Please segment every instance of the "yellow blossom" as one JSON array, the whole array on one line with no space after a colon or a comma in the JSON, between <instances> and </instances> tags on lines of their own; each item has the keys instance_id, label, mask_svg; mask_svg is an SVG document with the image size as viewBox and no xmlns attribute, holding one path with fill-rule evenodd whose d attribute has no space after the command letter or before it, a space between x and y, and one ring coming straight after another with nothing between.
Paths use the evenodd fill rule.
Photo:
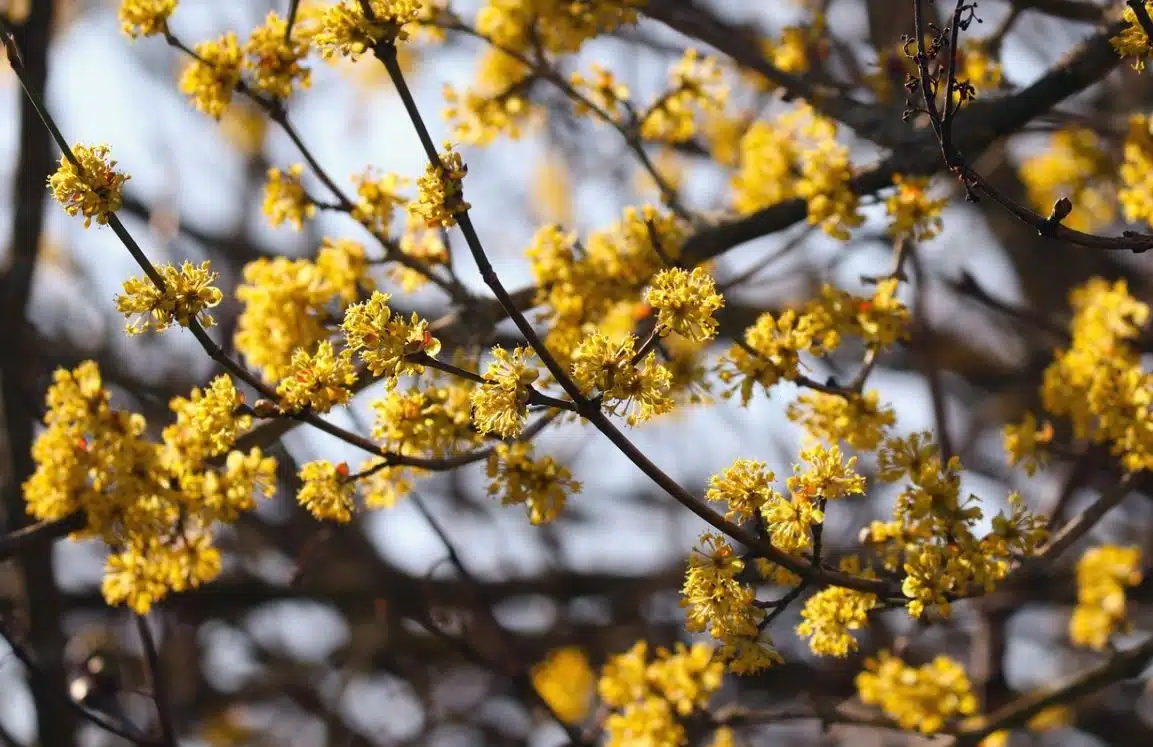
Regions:
<instances>
[{"instance_id":1,"label":"yellow blossom","mask_svg":"<svg viewBox=\"0 0 1153 747\"><path fill-rule=\"evenodd\" d=\"M530 522L535 525L551 522L561 513L569 495L579 493L581 489L581 483L573 479L569 470L548 456L533 459L533 445L525 443L503 444L496 445L487 463L487 474L491 481L488 488L489 495L501 495L503 505L524 504L529 512Z\"/></svg>"},{"instance_id":2,"label":"yellow blossom","mask_svg":"<svg viewBox=\"0 0 1153 747\"><path fill-rule=\"evenodd\" d=\"M893 176L893 182L897 189L885 202L887 214L891 221L888 231L891 236L906 237L919 242L931 239L938 235L943 227L941 212L947 203L947 199L930 199L926 193L929 179L921 177L909 177L898 174Z\"/></svg>"},{"instance_id":3,"label":"yellow blossom","mask_svg":"<svg viewBox=\"0 0 1153 747\"><path fill-rule=\"evenodd\" d=\"M293 165L286 171L276 168L269 168L267 176L268 180L264 192L263 211L271 226L278 227L287 220L297 232L302 229L304 220L314 216L316 209L315 205L305 190L301 181L304 166L298 163Z\"/></svg>"},{"instance_id":4,"label":"yellow blossom","mask_svg":"<svg viewBox=\"0 0 1153 747\"><path fill-rule=\"evenodd\" d=\"M84 228L89 228L94 217L99 225L106 225L110 215L120 209L123 184L131 177L115 170L117 162L108 159L109 147L105 145L90 146L76 145L71 149L78 163L74 163L65 155L61 155L59 167L48 179L48 185L52 192L54 199L62 205L70 216L84 215Z\"/></svg>"},{"instance_id":5,"label":"yellow blossom","mask_svg":"<svg viewBox=\"0 0 1153 747\"><path fill-rule=\"evenodd\" d=\"M395 209L405 204L409 199L398 192L409 182L404 178L391 173L377 175L370 170L366 170L353 178L357 186L357 201L350 215L375 234L387 233Z\"/></svg>"},{"instance_id":6,"label":"yellow blossom","mask_svg":"<svg viewBox=\"0 0 1153 747\"><path fill-rule=\"evenodd\" d=\"M179 81L180 92L191 97L195 109L219 120L231 100L233 91L240 82L243 54L234 32L229 32L216 40L199 43L194 48L196 57L185 69Z\"/></svg>"},{"instance_id":7,"label":"yellow blossom","mask_svg":"<svg viewBox=\"0 0 1153 747\"><path fill-rule=\"evenodd\" d=\"M960 665L946 656L939 656L930 663L920 667L913 667L884 650L876 658L866 661L866 669L856 677L856 687L863 703L878 706L903 729L917 730L925 734L934 734L942 730L951 719L976 713L978 702L966 673Z\"/></svg>"},{"instance_id":8,"label":"yellow blossom","mask_svg":"<svg viewBox=\"0 0 1153 747\"><path fill-rule=\"evenodd\" d=\"M325 459L304 464L298 473L302 484L297 495L297 501L317 519L323 521L329 520L341 523L346 523L351 520L354 507L355 483L349 479L349 471L346 462L335 465Z\"/></svg>"},{"instance_id":9,"label":"yellow blossom","mask_svg":"<svg viewBox=\"0 0 1153 747\"><path fill-rule=\"evenodd\" d=\"M367 0L372 17L366 17L361 0L341 0L338 4L328 7L320 17L318 31L313 40L326 58L338 55L355 58L379 44L391 45L408 39L406 25L417 19L423 3L419 0Z\"/></svg>"},{"instance_id":10,"label":"yellow blossom","mask_svg":"<svg viewBox=\"0 0 1153 747\"><path fill-rule=\"evenodd\" d=\"M206 261L197 266L185 261L179 268L166 264L156 268L164 282L163 291L149 277L133 277L123 283L124 294L115 298L117 309L126 316L126 332L130 335L144 334L150 327L157 332L163 332L174 324L187 327L194 319L205 327L214 327L215 321L207 310L219 304L223 297L222 291L210 284L217 278L217 273L210 271L210 262ZM130 319L135 315L142 317L134 321Z\"/></svg>"},{"instance_id":11,"label":"yellow blossom","mask_svg":"<svg viewBox=\"0 0 1153 747\"><path fill-rule=\"evenodd\" d=\"M711 339L716 335L717 323L714 317L715 312L724 305L724 299L716 290L715 282L704 268L697 267L689 271L678 268L671 268L660 271L653 279L645 297L646 302L658 312L658 322L662 328L676 332L690 340L699 341Z\"/></svg>"},{"instance_id":12,"label":"yellow blossom","mask_svg":"<svg viewBox=\"0 0 1153 747\"><path fill-rule=\"evenodd\" d=\"M177 5L177 0L122 0L118 13L123 33L133 39L142 36L149 36L164 33L168 19L175 10Z\"/></svg>"},{"instance_id":13,"label":"yellow blossom","mask_svg":"<svg viewBox=\"0 0 1153 747\"><path fill-rule=\"evenodd\" d=\"M544 660L533 667L531 674L533 686L550 707L565 723L574 724L581 722L590 712L595 683L595 675L582 649L578 647L564 647L550 652Z\"/></svg>"},{"instance_id":14,"label":"yellow blossom","mask_svg":"<svg viewBox=\"0 0 1153 747\"><path fill-rule=\"evenodd\" d=\"M388 305L391 295L375 290L367 301L349 306L341 326L350 351L357 351L361 359L375 376L386 376L390 388L395 386L400 375L423 373L424 367L410 360L409 356L419 353L434 357L440 351L440 344L428 330L428 321L421 319L414 311L407 322L401 315L394 315Z\"/></svg>"},{"instance_id":15,"label":"yellow blossom","mask_svg":"<svg viewBox=\"0 0 1153 747\"><path fill-rule=\"evenodd\" d=\"M710 478L709 488L705 495L706 500L714 502L725 502L729 508L724 517L728 520L742 523L751 519L759 513L765 505L778 496L777 491L771 487L776 475L767 469L765 463L743 459L736 459L725 471Z\"/></svg>"},{"instance_id":16,"label":"yellow blossom","mask_svg":"<svg viewBox=\"0 0 1153 747\"><path fill-rule=\"evenodd\" d=\"M690 139L696 132L695 110L714 112L722 109L728 93L719 64L714 57L702 57L697 50L690 48L669 71L671 87L657 99L656 103L641 115L640 134L647 139L680 142Z\"/></svg>"},{"instance_id":17,"label":"yellow blossom","mask_svg":"<svg viewBox=\"0 0 1153 747\"><path fill-rule=\"evenodd\" d=\"M790 420L802 424L811 438L823 439L833 443L843 441L856 449L871 450L877 448L895 422L895 414L891 407L880 405L878 392L870 391L863 394L849 393L843 395L818 392L802 394L795 403L789 405L787 415Z\"/></svg>"},{"instance_id":18,"label":"yellow blossom","mask_svg":"<svg viewBox=\"0 0 1153 747\"><path fill-rule=\"evenodd\" d=\"M616 415L626 411L628 425L635 425L672 410L673 402L670 396L671 374L664 366L657 362L655 354L651 352L638 361L635 349L636 338L630 335L615 344L599 332L593 332L584 339L572 353L572 378L587 395L596 392L603 394L602 405L606 411Z\"/></svg>"},{"instance_id":19,"label":"yellow blossom","mask_svg":"<svg viewBox=\"0 0 1153 747\"><path fill-rule=\"evenodd\" d=\"M449 228L456 225L456 215L467 210L472 206L463 199L463 190L462 183L467 171L459 153L454 151L451 144L446 144L446 149L439 157L439 166L431 164L427 165L424 175L418 179L418 198L408 204L408 211L431 228Z\"/></svg>"},{"instance_id":20,"label":"yellow blossom","mask_svg":"<svg viewBox=\"0 0 1153 747\"><path fill-rule=\"evenodd\" d=\"M290 370L277 387L277 392L286 408L293 410L307 408L321 413L326 412L336 405L348 403L352 395L350 388L356 381L356 375L351 362L352 351L347 348L336 354L330 341L324 340L319 343L314 354L300 348L293 353Z\"/></svg>"},{"instance_id":21,"label":"yellow blossom","mask_svg":"<svg viewBox=\"0 0 1153 747\"><path fill-rule=\"evenodd\" d=\"M472 393L473 420L477 428L483 433L494 433L504 438L516 437L524 427L531 384L539 377L539 369L530 363L531 349L519 347L510 352L498 346L492 349L493 360L484 375L485 383L475 388Z\"/></svg>"},{"instance_id":22,"label":"yellow blossom","mask_svg":"<svg viewBox=\"0 0 1153 747\"><path fill-rule=\"evenodd\" d=\"M1145 68L1146 60L1150 53L1150 40L1138 20L1134 10L1127 3L1122 14L1122 18L1127 24L1118 35L1111 38L1110 42L1114 50L1123 58L1133 57L1132 66L1134 70L1141 71ZM1148 0L1143 1L1147 11L1151 10Z\"/></svg>"},{"instance_id":23,"label":"yellow blossom","mask_svg":"<svg viewBox=\"0 0 1153 747\"><path fill-rule=\"evenodd\" d=\"M1104 649L1115 632L1128 630L1126 588L1137 585L1142 579L1140 564L1140 548L1104 545L1086 551L1077 564L1077 603L1069 623L1069 634L1074 644L1100 650Z\"/></svg>"},{"instance_id":24,"label":"yellow blossom","mask_svg":"<svg viewBox=\"0 0 1153 747\"><path fill-rule=\"evenodd\" d=\"M277 99L287 99L291 94L294 86L306 90L311 84L311 71L301 63L309 52L309 42L298 33L290 37L287 33L287 21L274 11L270 11L266 17L265 23L254 30L244 48L246 67L252 74L256 89Z\"/></svg>"}]
</instances>

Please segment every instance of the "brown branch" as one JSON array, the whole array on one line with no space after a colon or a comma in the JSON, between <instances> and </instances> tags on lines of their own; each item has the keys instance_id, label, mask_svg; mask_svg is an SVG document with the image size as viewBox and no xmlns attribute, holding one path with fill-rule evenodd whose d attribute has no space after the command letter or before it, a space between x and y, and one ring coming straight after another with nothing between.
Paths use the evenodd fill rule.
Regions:
<instances>
[{"instance_id":1,"label":"brown branch","mask_svg":"<svg viewBox=\"0 0 1153 747\"><path fill-rule=\"evenodd\" d=\"M167 747L177 747L178 741L168 690L168 684L163 670L157 645L146 616L134 615L135 622L145 654L151 695L155 705L161 730L161 743Z\"/></svg>"}]
</instances>

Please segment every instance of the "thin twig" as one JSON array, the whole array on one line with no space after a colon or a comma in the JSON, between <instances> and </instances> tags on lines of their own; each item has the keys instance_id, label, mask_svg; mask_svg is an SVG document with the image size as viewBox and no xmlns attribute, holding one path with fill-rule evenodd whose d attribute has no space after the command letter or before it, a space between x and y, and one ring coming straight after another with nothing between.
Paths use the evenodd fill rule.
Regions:
<instances>
[{"instance_id":1,"label":"thin twig","mask_svg":"<svg viewBox=\"0 0 1153 747\"><path fill-rule=\"evenodd\" d=\"M162 666L158 649L146 616L142 615L134 615L135 622L145 654L152 699L155 705L161 732L161 741L167 747L177 747L178 741L172 711L172 706L168 693L168 684Z\"/></svg>"}]
</instances>

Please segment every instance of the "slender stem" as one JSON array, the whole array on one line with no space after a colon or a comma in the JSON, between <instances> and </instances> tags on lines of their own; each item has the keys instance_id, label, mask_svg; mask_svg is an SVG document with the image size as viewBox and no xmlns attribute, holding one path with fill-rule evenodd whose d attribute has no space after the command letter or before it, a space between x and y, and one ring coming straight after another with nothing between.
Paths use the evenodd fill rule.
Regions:
<instances>
[{"instance_id":1,"label":"slender stem","mask_svg":"<svg viewBox=\"0 0 1153 747\"><path fill-rule=\"evenodd\" d=\"M76 511L59 519L42 521L38 523L7 534L0 537L0 562L19 555L30 547L60 539L75 531L83 529L87 524L87 518L83 511Z\"/></svg>"},{"instance_id":2,"label":"slender stem","mask_svg":"<svg viewBox=\"0 0 1153 747\"><path fill-rule=\"evenodd\" d=\"M135 615L136 626L145 652L151 695L156 707L162 736L162 743L167 747L177 747L178 742L166 680L157 646L146 616Z\"/></svg>"}]
</instances>

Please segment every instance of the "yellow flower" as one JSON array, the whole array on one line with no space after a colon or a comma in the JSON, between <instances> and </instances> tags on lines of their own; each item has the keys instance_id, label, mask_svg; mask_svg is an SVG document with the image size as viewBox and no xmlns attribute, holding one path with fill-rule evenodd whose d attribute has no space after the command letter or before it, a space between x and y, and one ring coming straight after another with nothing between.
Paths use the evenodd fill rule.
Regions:
<instances>
[{"instance_id":1,"label":"yellow flower","mask_svg":"<svg viewBox=\"0 0 1153 747\"><path fill-rule=\"evenodd\" d=\"M925 734L936 734L953 718L973 714L977 711L978 702L966 673L960 665L946 656L938 656L929 664L919 667L912 667L883 650L876 659L866 661L866 669L857 676L856 685L863 703L878 706L903 729L920 731Z\"/></svg>"},{"instance_id":2,"label":"yellow flower","mask_svg":"<svg viewBox=\"0 0 1153 747\"><path fill-rule=\"evenodd\" d=\"M372 12L371 19L365 15L361 0L342 0L337 4L326 9L320 19L320 28L315 37L315 42L325 58L339 54L353 59L379 44L391 45L409 39L405 26L417 19L422 7L421 0L369 0L368 5Z\"/></svg>"},{"instance_id":3,"label":"yellow flower","mask_svg":"<svg viewBox=\"0 0 1153 747\"><path fill-rule=\"evenodd\" d=\"M802 621L796 628L797 635L809 639L810 650L817 655L843 658L858 650L858 644L852 633L866 627L868 612L878 604L875 595L842 587L830 586L816 593L807 600L801 613ZM841 570L864 578L874 578L875 574L868 572L862 573L858 559L851 556L841 562Z\"/></svg>"},{"instance_id":4,"label":"yellow flower","mask_svg":"<svg viewBox=\"0 0 1153 747\"><path fill-rule=\"evenodd\" d=\"M1144 30L1138 21L1134 10L1127 5L1123 10L1122 19L1127 22L1127 26L1117 35L1111 38L1110 42L1116 52L1122 57L1133 57L1132 68L1138 71L1143 70L1150 52L1150 41ZM1145 0L1146 11L1150 10L1149 1Z\"/></svg>"},{"instance_id":5,"label":"yellow flower","mask_svg":"<svg viewBox=\"0 0 1153 747\"><path fill-rule=\"evenodd\" d=\"M1116 190L1117 165L1095 132L1087 128L1066 126L1051 134L1047 149L1024 160L1020 167L1020 177L1026 188L1031 207L1048 216L1058 198L1068 197L1074 205L1072 213L1061 221L1063 226L1082 231L1092 231L1113 222L1116 212ZM1125 149L1133 158L1134 172L1121 167L1122 184L1141 183L1147 169L1141 164L1145 157L1139 146L1131 150L1128 140ZM1134 118L1131 132L1140 132ZM1140 141L1131 134L1130 139L1136 146ZM1132 216L1145 214L1138 208Z\"/></svg>"},{"instance_id":6,"label":"yellow flower","mask_svg":"<svg viewBox=\"0 0 1153 747\"><path fill-rule=\"evenodd\" d=\"M217 278L217 273L210 271L210 262L206 261L197 266L185 261L179 268L169 264L156 267L165 284L164 290L159 289L152 280L146 277L133 277L123 283L124 294L116 297L115 302L118 310L126 316L126 332L130 335L141 335L151 327L155 332L163 332L174 324L187 327L195 319L205 327L214 327L215 321L207 310L219 304L223 297L222 291L210 284ZM133 315L141 315L140 319L130 321Z\"/></svg>"},{"instance_id":7,"label":"yellow flower","mask_svg":"<svg viewBox=\"0 0 1153 747\"><path fill-rule=\"evenodd\" d=\"M461 94L450 84L444 84L443 95L448 106L442 111L443 118L455 123L451 136L468 144L484 146L489 144L502 133L515 141L522 136L525 126L540 123L544 111L527 96L533 72L521 61L499 50L490 48L480 60L476 84Z\"/></svg>"},{"instance_id":8,"label":"yellow flower","mask_svg":"<svg viewBox=\"0 0 1153 747\"><path fill-rule=\"evenodd\" d=\"M99 225L106 225L110 214L120 210L122 186L131 177L115 170L116 161L108 159L109 147L105 145L89 146L76 144L72 149L78 165L62 154L58 169L48 178L48 185L52 192L54 199L62 205L70 216L84 215L84 228L89 228L94 217Z\"/></svg>"},{"instance_id":9,"label":"yellow flower","mask_svg":"<svg viewBox=\"0 0 1153 747\"><path fill-rule=\"evenodd\" d=\"M352 350L346 349L336 354L331 343L326 340L319 342L315 354L301 348L294 352L289 372L277 387L277 392L286 408L292 411L307 408L320 413L326 412L336 405L348 403L352 395L350 388L356 381L356 374L351 363Z\"/></svg>"},{"instance_id":10,"label":"yellow flower","mask_svg":"<svg viewBox=\"0 0 1153 747\"><path fill-rule=\"evenodd\" d=\"M608 413L619 414L622 410L628 413L627 420L630 426L673 410L673 402L670 396L671 376L667 368L656 361L656 355L651 352L644 357L642 367L634 363L636 338L631 335L624 338L617 344L612 344L605 335L595 331L583 340L572 353L572 374L574 380L586 394L596 390L604 395L602 404Z\"/></svg>"},{"instance_id":11,"label":"yellow flower","mask_svg":"<svg viewBox=\"0 0 1153 747\"><path fill-rule=\"evenodd\" d=\"M440 343L428 330L428 322L413 312L409 321L398 315L394 315L388 305L391 295L375 290L367 301L349 306L341 326L350 351L358 351L361 359L375 376L386 376L389 388L395 387L399 376L424 373L424 367L410 361L408 356L422 352L433 357L440 351Z\"/></svg>"},{"instance_id":12,"label":"yellow flower","mask_svg":"<svg viewBox=\"0 0 1153 747\"><path fill-rule=\"evenodd\" d=\"M474 385L470 382L455 381L450 384L441 386L414 387L405 391L393 390L383 397L370 403L377 420L371 434L388 449L406 455L440 457L475 446L479 438L471 426L470 395Z\"/></svg>"},{"instance_id":13,"label":"yellow flower","mask_svg":"<svg viewBox=\"0 0 1153 747\"><path fill-rule=\"evenodd\" d=\"M149 36L164 33L167 24L167 20L175 10L177 5L177 0L122 0L119 10L118 15L123 33L133 39L142 36Z\"/></svg>"},{"instance_id":14,"label":"yellow flower","mask_svg":"<svg viewBox=\"0 0 1153 747\"><path fill-rule=\"evenodd\" d=\"M277 99L286 99L291 95L294 85L304 90L311 86L311 71L300 63L309 52L309 42L298 35L292 38L287 35L287 21L275 12L270 10L264 24L254 29L244 48L247 67L252 73L256 89Z\"/></svg>"},{"instance_id":15,"label":"yellow flower","mask_svg":"<svg viewBox=\"0 0 1153 747\"><path fill-rule=\"evenodd\" d=\"M744 459L737 459L732 465L721 473L710 478L709 488L705 495L706 500L714 502L725 501L729 507L724 518L740 523L750 520L766 505L779 494L770 486L776 478L774 473L766 469L766 463Z\"/></svg>"},{"instance_id":16,"label":"yellow flower","mask_svg":"<svg viewBox=\"0 0 1153 747\"><path fill-rule=\"evenodd\" d=\"M214 378L205 391L193 387L189 398L174 397L168 405L176 417L176 422L164 429L163 440L181 454L184 459L197 462L223 453L232 447L238 435L251 427L252 418L247 415L238 415L237 410L244 402L243 394L236 389L231 376L221 375Z\"/></svg>"},{"instance_id":17,"label":"yellow flower","mask_svg":"<svg viewBox=\"0 0 1153 747\"><path fill-rule=\"evenodd\" d=\"M1069 634L1074 644L1100 650L1104 649L1113 633L1127 630L1127 604L1125 587L1137 585L1143 579L1140 567L1140 548L1104 545L1086 551L1079 561L1077 567L1078 601L1069 624Z\"/></svg>"},{"instance_id":18,"label":"yellow flower","mask_svg":"<svg viewBox=\"0 0 1153 747\"><path fill-rule=\"evenodd\" d=\"M299 472L299 478L302 484L297 495L298 502L320 521L329 520L344 523L351 521L354 504L355 483L349 479L349 471L346 462L335 465L325 459L304 464Z\"/></svg>"},{"instance_id":19,"label":"yellow flower","mask_svg":"<svg viewBox=\"0 0 1153 747\"><path fill-rule=\"evenodd\" d=\"M728 88L717 59L713 57L701 57L697 50L690 48L669 71L671 88L659 96L655 104L641 115L641 135L647 139L675 142L682 142L691 138L696 133L695 110L714 112L722 110L728 94Z\"/></svg>"},{"instance_id":20,"label":"yellow flower","mask_svg":"<svg viewBox=\"0 0 1153 747\"><path fill-rule=\"evenodd\" d=\"M803 424L810 438L823 439L833 443L843 441L854 448L871 451L877 448L895 422L895 414L891 407L879 405L879 394L875 391L870 391L862 395L854 393L843 395L818 392L802 394L795 403L789 405L787 412L789 420Z\"/></svg>"},{"instance_id":21,"label":"yellow flower","mask_svg":"<svg viewBox=\"0 0 1153 747\"><path fill-rule=\"evenodd\" d=\"M563 509L568 495L580 493L581 483L572 479L571 471L548 456L534 460L532 444L523 443L509 444L497 444L487 462L487 474L491 481L488 488L489 495L501 495L503 505L523 504L527 506L531 524L537 525L553 521Z\"/></svg>"},{"instance_id":22,"label":"yellow flower","mask_svg":"<svg viewBox=\"0 0 1153 747\"><path fill-rule=\"evenodd\" d=\"M196 59L186 67L179 81L180 91L192 98L192 102L197 110L219 120L231 100L233 91L240 82L243 54L234 32L229 32L216 40L199 43L195 47Z\"/></svg>"},{"instance_id":23,"label":"yellow flower","mask_svg":"<svg viewBox=\"0 0 1153 747\"><path fill-rule=\"evenodd\" d=\"M724 299L716 290L715 282L704 268L697 267L690 271L678 268L668 268L657 273L645 295L645 301L658 312L658 322L663 329L673 331L693 341L711 340L716 335L717 323L714 317L715 312L724 305Z\"/></svg>"},{"instance_id":24,"label":"yellow flower","mask_svg":"<svg viewBox=\"0 0 1153 747\"><path fill-rule=\"evenodd\" d=\"M430 164L426 166L425 174L418 179L418 198L408 205L409 212L431 228L449 228L456 225L456 215L467 210L472 206L463 199L463 190L462 183L467 171L459 153L453 151L452 144L445 144L446 151L440 154L440 167Z\"/></svg>"},{"instance_id":25,"label":"yellow flower","mask_svg":"<svg viewBox=\"0 0 1153 747\"><path fill-rule=\"evenodd\" d=\"M371 170L367 170L360 175L354 177L357 187L357 201L351 213L353 218L358 221L374 234L382 234L387 233L395 209L409 200L397 191L407 185L407 180L395 174L389 173L377 176Z\"/></svg>"},{"instance_id":26,"label":"yellow flower","mask_svg":"<svg viewBox=\"0 0 1153 747\"><path fill-rule=\"evenodd\" d=\"M846 462L838 445L827 448L821 444L817 444L801 451L801 459L809 464L805 467L794 465L795 475L789 478L788 487L795 497L811 500L820 498L832 500L845 497L851 494L863 494L866 486L866 479L855 472L857 457L850 457Z\"/></svg>"},{"instance_id":27,"label":"yellow flower","mask_svg":"<svg viewBox=\"0 0 1153 747\"><path fill-rule=\"evenodd\" d=\"M539 375L539 371L535 365L530 365L531 349L523 347L515 348L511 353L497 346L492 351L494 359L484 375L485 383L475 388L472 393L473 421L481 433L495 433L504 438L516 437L524 427L527 416L527 404L530 393L529 388Z\"/></svg>"},{"instance_id":28,"label":"yellow flower","mask_svg":"<svg viewBox=\"0 0 1153 747\"><path fill-rule=\"evenodd\" d=\"M263 211L271 226L278 227L287 220L297 232L303 228L303 221L314 216L316 209L315 205L303 187L301 180L303 165L298 163L293 165L286 171L276 168L269 168L267 175L268 180L264 192Z\"/></svg>"},{"instance_id":29,"label":"yellow flower","mask_svg":"<svg viewBox=\"0 0 1153 747\"><path fill-rule=\"evenodd\" d=\"M1003 430L1003 443L1011 465L1023 465L1027 474L1031 476L1048 461L1048 455L1044 448L1052 440L1054 432L1051 422L1039 428L1035 416L1028 412L1020 425L1007 424Z\"/></svg>"},{"instance_id":30,"label":"yellow flower","mask_svg":"<svg viewBox=\"0 0 1153 747\"><path fill-rule=\"evenodd\" d=\"M947 203L947 199L930 199L926 193L929 180L923 177L909 177L898 174L892 178L896 191L885 200L886 212L891 221L888 230L889 235L897 237L908 237L917 242L930 240L939 234L943 227L941 212Z\"/></svg>"},{"instance_id":31,"label":"yellow flower","mask_svg":"<svg viewBox=\"0 0 1153 747\"><path fill-rule=\"evenodd\" d=\"M578 647L564 647L550 652L544 660L533 667L531 674L533 686L561 720L569 724L580 723L591 710L595 681L595 675L582 649Z\"/></svg>"}]
</instances>

